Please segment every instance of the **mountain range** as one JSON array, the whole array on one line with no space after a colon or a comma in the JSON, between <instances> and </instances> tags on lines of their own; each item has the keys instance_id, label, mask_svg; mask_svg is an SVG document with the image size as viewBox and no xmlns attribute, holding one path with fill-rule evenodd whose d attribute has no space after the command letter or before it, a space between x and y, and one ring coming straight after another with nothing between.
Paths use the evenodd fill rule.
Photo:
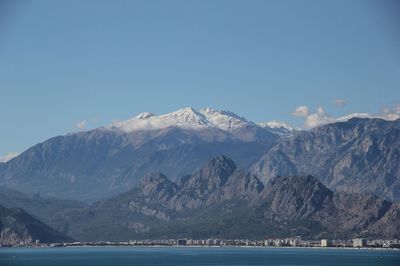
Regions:
<instances>
[{"instance_id":1,"label":"mountain range","mask_svg":"<svg viewBox=\"0 0 400 266\"><path fill-rule=\"evenodd\" d=\"M205 238L253 238L301 236L305 238L320 238L379 237L394 238L400 236L400 204L387 201L371 194L361 194L341 192L333 192L312 176L282 176L271 179L265 186L254 174L237 168L234 162L226 156L218 156L194 173L174 181L160 173L148 173L138 184L128 191L115 197L88 205L78 205L72 202L58 201L65 207L56 209L49 208L48 201L39 197L45 209L53 211L50 217L46 211L38 212L51 226L75 239L82 240L113 240L117 241L142 238L178 238L182 237ZM0 198L0 203L6 198L13 203L15 195L8 192L8 196ZM36 205L23 203L27 210L36 211ZM38 200L30 197L31 202ZM16 207L21 207L17 201Z\"/></svg>"},{"instance_id":2,"label":"mountain range","mask_svg":"<svg viewBox=\"0 0 400 266\"><path fill-rule=\"evenodd\" d=\"M199 110L186 108L161 116L150 113L143 113L129 120L116 122L104 127L58 136L35 145L8 162L0 164L0 203L7 208L19 208L64 235L77 240L126 240L136 238L158 238L181 237L206 238L210 237L231 238L252 238L301 235L310 238L325 237L346 238L360 236L395 238L400 236L400 213L399 209L400 191L400 119L391 121L375 118L353 118L308 130L300 130L281 122L273 121L258 124L227 111L218 111L208 108Z\"/></svg>"},{"instance_id":3,"label":"mountain range","mask_svg":"<svg viewBox=\"0 0 400 266\"><path fill-rule=\"evenodd\" d=\"M191 108L186 108L161 116L148 113L143 113L129 120L114 123L106 127L54 137L30 148L15 158L0 166L0 185L29 193L39 193L50 197L78 199L88 201L98 200L106 196L114 196L134 186L143 175L152 171L159 171L171 176L181 176L197 170L212 157L221 154L225 154L233 158L240 167L247 168L254 163L282 137L292 135L296 129L279 126L258 125L230 112L212 110L208 108L197 111Z\"/></svg>"}]
</instances>

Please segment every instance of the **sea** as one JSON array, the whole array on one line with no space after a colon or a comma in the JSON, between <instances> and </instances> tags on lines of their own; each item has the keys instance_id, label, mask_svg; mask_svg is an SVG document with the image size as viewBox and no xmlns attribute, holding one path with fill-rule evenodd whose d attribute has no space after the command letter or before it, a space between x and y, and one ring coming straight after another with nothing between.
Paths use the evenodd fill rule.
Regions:
<instances>
[{"instance_id":1,"label":"sea","mask_svg":"<svg viewBox=\"0 0 400 266\"><path fill-rule=\"evenodd\" d=\"M203 247L199 248L193 247L75 247L73 248L0 248L0 266L7 266L131 266L153 266L157 265L172 266L184 265L189 266L217 266L224 265L235 266L254 265L289 266L312 265L336 265L348 266L361 265L366 266L371 265L400 266L400 250L343 249L325 248L247 248Z\"/></svg>"}]
</instances>

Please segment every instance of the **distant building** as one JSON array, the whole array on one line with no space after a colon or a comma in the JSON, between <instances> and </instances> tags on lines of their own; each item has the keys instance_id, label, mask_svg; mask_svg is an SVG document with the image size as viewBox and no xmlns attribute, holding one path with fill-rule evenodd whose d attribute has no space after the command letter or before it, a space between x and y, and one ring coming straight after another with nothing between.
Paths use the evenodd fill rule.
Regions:
<instances>
[{"instance_id":1,"label":"distant building","mask_svg":"<svg viewBox=\"0 0 400 266\"><path fill-rule=\"evenodd\" d=\"M366 239L362 238L358 238L360 239L353 239L353 247L366 247L367 243Z\"/></svg>"},{"instance_id":2,"label":"distant building","mask_svg":"<svg viewBox=\"0 0 400 266\"><path fill-rule=\"evenodd\" d=\"M186 245L187 244L187 240L185 239L178 239L177 241L177 245Z\"/></svg>"},{"instance_id":3,"label":"distant building","mask_svg":"<svg viewBox=\"0 0 400 266\"><path fill-rule=\"evenodd\" d=\"M218 239L207 239L205 243L206 245L213 246L217 246L221 244L221 241Z\"/></svg>"},{"instance_id":4,"label":"distant building","mask_svg":"<svg viewBox=\"0 0 400 266\"><path fill-rule=\"evenodd\" d=\"M288 241L290 246L296 247L300 245L301 239L297 237L293 239L291 239Z\"/></svg>"},{"instance_id":5,"label":"distant building","mask_svg":"<svg viewBox=\"0 0 400 266\"><path fill-rule=\"evenodd\" d=\"M213 241L213 245L215 246L219 246L221 243L222 242L218 239L214 239Z\"/></svg>"},{"instance_id":6,"label":"distant building","mask_svg":"<svg viewBox=\"0 0 400 266\"><path fill-rule=\"evenodd\" d=\"M332 246L332 242L330 240L326 239L321 239L321 247L330 247Z\"/></svg>"},{"instance_id":7,"label":"distant building","mask_svg":"<svg viewBox=\"0 0 400 266\"><path fill-rule=\"evenodd\" d=\"M270 239L268 239L264 241L264 246L274 246L274 241Z\"/></svg>"}]
</instances>

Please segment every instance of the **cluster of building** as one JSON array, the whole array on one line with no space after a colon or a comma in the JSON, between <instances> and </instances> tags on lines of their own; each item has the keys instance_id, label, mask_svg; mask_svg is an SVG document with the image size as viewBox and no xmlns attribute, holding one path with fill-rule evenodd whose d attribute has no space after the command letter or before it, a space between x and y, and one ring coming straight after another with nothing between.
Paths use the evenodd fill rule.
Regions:
<instances>
[{"instance_id":1,"label":"cluster of building","mask_svg":"<svg viewBox=\"0 0 400 266\"><path fill-rule=\"evenodd\" d=\"M280 247L340 247L347 248L351 247L356 248L400 248L400 240L395 239L393 240L368 239L362 238L347 240L331 240L327 239L315 240L304 240L299 237L294 238L274 239L259 240L237 239L175 239L153 240L133 240L125 242L83 242L65 243L59 245L66 246L237 246ZM53 246L57 246L55 243Z\"/></svg>"},{"instance_id":2,"label":"cluster of building","mask_svg":"<svg viewBox=\"0 0 400 266\"><path fill-rule=\"evenodd\" d=\"M356 238L358 239L346 240L334 240L322 239L321 242L320 246L323 247L348 247L361 248L365 247L376 248L400 248L400 240L395 240L397 239L391 240L370 239L360 238Z\"/></svg>"},{"instance_id":3,"label":"cluster of building","mask_svg":"<svg viewBox=\"0 0 400 266\"><path fill-rule=\"evenodd\" d=\"M292 238L288 238L278 239L280 238L261 240L235 239L174 239L152 240L134 240L123 242L111 242L107 241L95 242L83 242L61 243L55 243L50 245L41 243L37 240L33 243L21 243L21 245L12 245L15 246L45 246L58 247L81 246L238 246L249 247L253 246L264 247L341 247L346 248L350 247L357 248L400 248L400 240L391 240L369 239L361 238L349 240L331 240L327 239L315 240L304 240L299 237Z\"/></svg>"},{"instance_id":4,"label":"cluster of building","mask_svg":"<svg viewBox=\"0 0 400 266\"><path fill-rule=\"evenodd\" d=\"M373 240L362 238L347 240L331 240L327 239L315 240L302 240L299 236L294 238L274 239L258 240L245 240L241 239L231 240L209 239L203 240L183 239L179 239L172 243L181 246L253 246L258 246L281 247L346 247L363 248L367 247L376 248L400 248L400 240Z\"/></svg>"}]
</instances>

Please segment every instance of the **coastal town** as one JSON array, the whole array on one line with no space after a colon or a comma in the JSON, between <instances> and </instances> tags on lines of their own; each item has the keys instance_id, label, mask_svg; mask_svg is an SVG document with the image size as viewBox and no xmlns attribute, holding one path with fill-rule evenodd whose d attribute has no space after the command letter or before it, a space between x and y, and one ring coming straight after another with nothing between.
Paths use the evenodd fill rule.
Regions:
<instances>
[{"instance_id":1,"label":"coastal town","mask_svg":"<svg viewBox=\"0 0 400 266\"><path fill-rule=\"evenodd\" d=\"M41 243L40 240L30 241L17 243L14 245L0 245L0 247L72 247L95 246L131 246L136 247L145 246L186 247L282 247L327 248L375 248L396 249L400 249L400 239L395 239L391 240L358 238L355 239L343 240L338 239L334 240L329 239L311 240L304 240L299 237L295 237L291 238L280 238L259 240L239 239L174 239L152 240L133 240L122 242L99 241L95 242L82 242L60 243Z\"/></svg>"}]
</instances>

